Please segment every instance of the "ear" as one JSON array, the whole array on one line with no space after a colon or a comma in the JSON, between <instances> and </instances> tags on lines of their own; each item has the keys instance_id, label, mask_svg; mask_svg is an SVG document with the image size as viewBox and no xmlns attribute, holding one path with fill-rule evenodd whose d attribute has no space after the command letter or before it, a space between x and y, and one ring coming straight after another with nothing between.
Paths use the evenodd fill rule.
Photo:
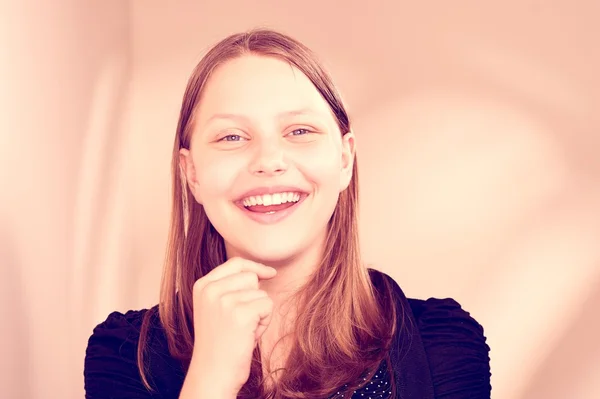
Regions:
<instances>
[{"instance_id":1,"label":"ear","mask_svg":"<svg viewBox=\"0 0 600 399\"><path fill-rule=\"evenodd\" d=\"M352 177L356 151L355 146L355 137L352 131L348 131L342 138L342 161L341 165L342 167L340 177L340 192L344 191L348 187Z\"/></svg>"},{"instance_id":2,"label":"ear","mask_svg":"<svg viewBox=\"0 0 600 399\"><path fill-rule=\"evenodd\" d=\"M192 157L189 150L185 148L181 148L179 158L180 172L184 177L189 188L195 198L197 202L201 204L198 187L198 183L196 177L196 172Z\"/></svg>"}]
</instances>

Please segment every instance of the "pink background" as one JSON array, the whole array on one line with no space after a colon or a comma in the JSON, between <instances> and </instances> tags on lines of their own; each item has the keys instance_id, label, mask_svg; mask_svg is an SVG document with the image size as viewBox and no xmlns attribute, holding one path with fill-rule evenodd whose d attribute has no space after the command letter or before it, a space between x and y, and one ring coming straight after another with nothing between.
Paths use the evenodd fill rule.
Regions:
<instances>
[{"instance_id":1,"label":"pink background","mask_svg":"<svg viewBox=\"0 0 600 399\"><path fill-rule=\"evenodd\" d=\"M91 329L112 311L149 307L156 303L169 215L171 145L186 78L207 47L228 34L260 25L280 29L303 41L322 56L347 102L357 137L362 190L361 223L365 260L396 278L409 297L454 297L484 325L491 349L493 397L500 399L600 398L600 308L600 2L556 0L456 1L171 1L144 0L83 2L75 0L27 1L0 3L0 290L0 385L5 398L79 398L83 396L83 355Z\"/></svg>"}]
</instances>

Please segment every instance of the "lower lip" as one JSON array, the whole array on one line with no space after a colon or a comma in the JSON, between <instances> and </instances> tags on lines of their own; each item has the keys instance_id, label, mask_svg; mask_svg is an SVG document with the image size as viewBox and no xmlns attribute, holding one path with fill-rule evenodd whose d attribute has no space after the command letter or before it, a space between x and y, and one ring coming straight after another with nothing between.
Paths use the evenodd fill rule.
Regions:
<instances>
[{"instance_id":1,"label":"lower lip","mask_svg":"<svg viewBox=\"0 0 600 399\"><path fill-rule=\"evenodd\" d=\"M246 215L253 220L261 224L265 224L266 225L278 223L293 213L307 197L307 194L302 194L299 201L292 206L283 210L268 214L268 213L253 212L248 210L244 206L240 204L239 206Z\"/></svg>"}]
</instances>

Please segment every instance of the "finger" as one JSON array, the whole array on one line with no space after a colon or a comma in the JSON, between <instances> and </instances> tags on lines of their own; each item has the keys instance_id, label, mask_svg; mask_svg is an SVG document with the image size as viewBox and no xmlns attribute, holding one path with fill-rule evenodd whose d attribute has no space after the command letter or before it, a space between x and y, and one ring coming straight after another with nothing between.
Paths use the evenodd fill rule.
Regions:
<instances>
[{"instance_id":1,"label":"finger","mask_svg":"<svg viewBox=\"0 0 600 399\"><path fill-rule=\"evenodd\" d=\"M233 275L245 271L255 272L259 279L268 279L272 278L276 275L277 270L271 267L245 259L239 258L231 258L230 260L214 269L201 279L196 282L199 286L198 288L201 289L210 282L219 280L225 277Z\"/></svg>"},{"instance_id":2,"label":"finger","mask_svg":"<svg viewBox=\"0 0 600 399\"><path fill-rule=\"evenodd\" d=\"M266 324L259 324L256 330L255 335L255 340L258 341L262 336L267 329L270 324L270 323Z\"/></svg>"},{"instance_id":3,"label":"finger","mask_svg":"<svg viewBox=\"0 0 600 399\"><path fill-rule=\"evenodd\" d=\"M248 310L246 311L252 312L256 312L258 319L257 326L255 332L255 339L258 340L266 330L270 324L272 319L273 307L273 303L270 298L266 297L267 298L260 298L251 302L247 303Z\"/></svg>"},{"instance_id":4,"label":"finger","mask_svg":"<svg viewBox=\"0 0 600 399\"><path fill-rule=\"evenodd\" d=\"M259 280L255 272L244 271L237 274L225 277L219 280L206 283L202 289L202 292L210 298L215 299L223 296L228 293L245 290L259 290Z\"/></svg>"},{"instance_id":5,"label":"finger","mask_svg":"<svg viewBox=\"0 0 600 399\"><path fill-rule=\"evenodd\" d=\"M258 299L269 297L268 296L267 292L263 290L251 289L242 290L225 293L221 298L221 301L225 304L230 304L230 305L246 303L254 301Z\"/></svg>"}]
</instances>

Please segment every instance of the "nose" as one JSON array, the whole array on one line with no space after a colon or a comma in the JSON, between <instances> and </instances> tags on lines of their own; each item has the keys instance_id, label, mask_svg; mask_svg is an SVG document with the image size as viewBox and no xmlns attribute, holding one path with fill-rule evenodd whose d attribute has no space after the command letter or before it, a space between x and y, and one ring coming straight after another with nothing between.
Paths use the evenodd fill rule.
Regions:
<instances>
[{"instance_id":1,"label":"nose","mask_svg":"<svg viewBox=\"0 0 600 399\"><path fill-rule=\"evenodd\" d=\"M272 176L279 175L285 172L288 168L287 162L286 162L283 148L281 148L281 144L274 142L274 139L262 142L255 147L256 153L250 164L250 172L255 175L262 176Z\"/></svg>"}]
</instances>

